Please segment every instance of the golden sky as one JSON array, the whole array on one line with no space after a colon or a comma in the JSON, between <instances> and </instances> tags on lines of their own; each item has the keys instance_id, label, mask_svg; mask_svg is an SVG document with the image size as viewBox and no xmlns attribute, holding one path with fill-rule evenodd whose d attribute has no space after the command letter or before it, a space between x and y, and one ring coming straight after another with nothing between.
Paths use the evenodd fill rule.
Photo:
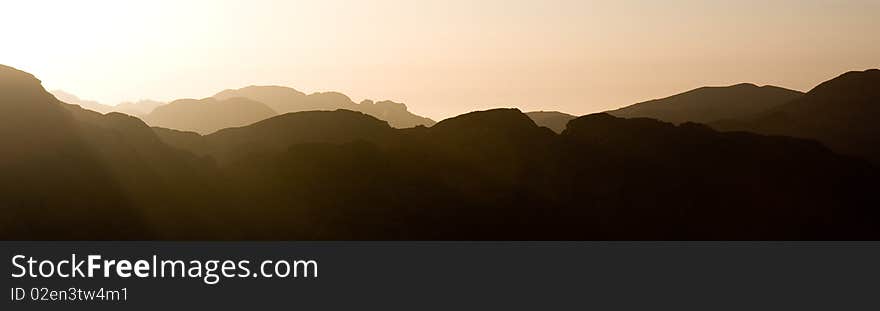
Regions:
<instances>
[{"instance_id":1,"label":"golden sky","mask_svg":"<svg viewBox=\"0 0 880 311\"><path fill-rule=\"evenodd\" d=\"M60 89L107 104L146 98L165 100L208 97L223 89L265 84L286 85L307 92L336 90L355 99L388 99L406 103L413 112L439 119L482 108L515 107L525 110L558 110L575 114L598 112L707 85L725 85L747 82L776 85L804 91L845 71L880 67L880 0L832 1L796 0L738 1L436 0L330 0L316 1L222 0L79 1L0 0L0 62L36 74L48 89Z\"/></svg>"}]
</instances>

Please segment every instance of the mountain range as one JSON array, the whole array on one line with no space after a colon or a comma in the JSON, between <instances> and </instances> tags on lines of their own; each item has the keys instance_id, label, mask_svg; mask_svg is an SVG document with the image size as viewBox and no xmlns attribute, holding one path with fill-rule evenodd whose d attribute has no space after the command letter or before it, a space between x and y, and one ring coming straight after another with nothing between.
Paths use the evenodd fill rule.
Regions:
<instances>
[{"instance_id":1,"label":"mountain range","mask_svg":"<svg viewBox=\"0 0 880 311\"><path fill-rule=\"evenodd\" d=\"M275 104L239 96L186 101L174 106L210 106L218 110L259 102L278 114L250 124L199 133L151 126L137 118L119 113L102 114L64 103L44 90L35 76L0 65L0 194L0 237L7 239L62 239L287 240L717 240L880 239L880 199L875 195L879 174L877 166L856 157L838 154L815 140L732 131L724 133L696 122L669 123L647 118L620 118L604 112L570 119L559 133L514 108L477 111L440 121L432 126L397 128L373 115L348 109L280 112ZM837 108L869 105L875 98L873 71L866 74L846 74L789 103L808 107L831 101Z\"/></svg>"},{"instance_id":2,"label":"mountain range","mask_svg":"<svg viewBox=\"0 0 880 311\"><path fill-rule=\"evenodd\" d=\"M637 104L608 112L613 115L626 118L645 117L676 123L690 122L703 123L724 131L745 131L769 135L780 135L817 140L839 153L865 158L880 165L880 128L873 119L880 113L880 70L873 69L864 71L852 71L820 84L806 93L794 91L772 86L757 86L750 84L742 84L726 87L704 87L669 97Z\"/></svg>"},{"instance_id":3,"label":"mountain range","mask_svg":"<svg viewBox=\"0 0 880 311\"><path fill-rule=\"evenodd\" d=\"M880 164L880 126L875 119L880 113L880 70L873 70L849 72L819 85L800 97L760 113L741 118L712 124L716 128L724 130L740 130L772 135L780 135L812 139L818 140L838 152L866 158Z\"/></svg>"},{"instance_id":4,"label":"mountain range","mask_svg":"<svg viewBox=\"0 0 880 311\"><path fill-rule=\"evenodd\" d=\"M250 86L239 89L232 89L221 91L212 97L220 99L226 99L238 97L250 99L264 103L280 114L294 112L320 110L330 111L340 109L359 111L387 121L392 127L401 128L415 127L420 125L429 126L435 124L433 120L415 115L408 111L404 104L387 101L374 102L370 100L363 101L359 104L354 103L348 96L337 92L329 92L306 94L291 88L279 86Z\"/></svg>"},{"instance_id":5,"label":"mountain range","mask_svg":"<svg viewBox=\"0 0 880 311\"><path fill-rule=\"evenodd\" d=\"M152 126L161 127L183 131L190 131L206 134L225 128L251 124L283 113L320 110L329 111L340 109L359 111L386 121L394 127L403 128L422 126L432 126L436 121L410 113L404 104L391 101L379 101L365 100L358 104L354 103L348 96L337 92L314 93L307 95L292 88L277 86L252 86L234 90L225 90L211 97L198 100L192 99L177 100L167 104L149 100L122 103L116 106L104 105L94 101L81 99L74 95L61 90L51 91L61 101L100 113L119 112L139 117Z\"/></svg>"}]
</instances>

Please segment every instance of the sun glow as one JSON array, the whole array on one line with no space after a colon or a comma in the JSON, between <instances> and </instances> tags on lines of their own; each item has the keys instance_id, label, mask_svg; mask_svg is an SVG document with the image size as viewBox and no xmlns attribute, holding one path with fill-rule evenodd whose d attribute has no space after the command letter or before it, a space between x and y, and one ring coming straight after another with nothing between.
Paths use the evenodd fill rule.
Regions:
<instances>
[{"instance_id":1,"label":"sun glow","mask_svg":"<svg viewBox=\"0 0 880 311\"><path fill-rule=\"evenodd\" d=\"M49 89L61 88L77 95L109 104L144 98L163 100L208 97L223 89L258 84L288 85L307 92L334 90L343 92L355 99L388 99L407 103L412 111L438 119L464 112L495 107L559 110L579 114L605 110L706 85L725 85L748 82L805 90L842 72L879 66L880 41L873 32L880 28L880 21L871 14L880 10L880 1L827 2L823 1L748 1L732 3L697 1L594 1L572 0L401 1L393 0L359 1L169 1L3 1L0 22L0 62L36 74Z\"/></svg>"}]
</instances>

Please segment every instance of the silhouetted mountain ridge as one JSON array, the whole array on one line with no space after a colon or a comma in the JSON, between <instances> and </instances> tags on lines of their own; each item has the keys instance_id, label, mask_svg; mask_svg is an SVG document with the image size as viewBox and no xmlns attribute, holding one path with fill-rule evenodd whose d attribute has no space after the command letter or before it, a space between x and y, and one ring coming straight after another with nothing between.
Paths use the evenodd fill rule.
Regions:
<instances>
[{"instance_id":1,"label":"silhouetted mountain ridge","mask_svg":"<svg viewBox=\"0 0 880 311\"><path fill-rule=\"evenodd\" d=\"M622 119L606 114L589 115L572 120L561 136L536 125L529 117L515 109L498 109L470 113L442 121L430 128L394 129L368 116L349 111L293 113L245 127L221 131L204 138L228 147L205 154L232 159L229 170L249 185L266 185L261 189L247 188L263 197L261 209L280 211L272 202L311 202L333 213L307 208L300 217L348 232L360 232L369 236L439 238L551 238L555 237L674 238L698 237L705 238L853 236L867 233L876 213L868 209L867 194L877 172L862 162L838 156L814 141L740 133L720 133L704 125L689 123L677 125L644 118ZM333 134L311 134L304 129L332 123ZM259 225L281 229L286 223L262 220ZM326 238L358 238L338 232L321 235ZM266 140L267 133L280 133L287 138ZM315 194L333 193L332 197L315 198ZM409 202L419 202L416 209Z\"/></svg>"},{"instance_id":2,"label":"silhouetted mountain ridge","mask_svg":"<svg viewBox=\"0 0 880 311\"><path fill-rule=\"evenodd\" d=\"M768 111L740 119L713 123L714 127L726 130L742 130L760 133L815 139L842 153L864 157L880 164L880 127L876 120L880 112L880 70L873 70L848 72L819 85L803 96Z\"/></svg>"},{"instance_id":3,"label":"silhouetted mountain ridge","mask_svg":"<svg viewBox=\"0 0 880 311\"><path fill-rule=\"evenodd\" d=\"M703 123L709 123L727 119L735 119L752 115L777 107L803 95L803 93L774 86L759 86L749 83L743 83L735 85L722 87L702 87L683 93L660 99L639 103L608 112L613 115L627 118L638 117L646 117L676 123L692 122Z\"/></svg>"},{"instance_id":4,"label":"silhouetted mountain ridge","mask_svg":"<svg viewBox=\"0 0 880 311\"><path fill-rule=\"evenodd\" d=\"M103 114L61 102L43 89L39 81L31 75L3 65L0 69L0 145L4 151L0 157L0 206L5 214L1 232L17 232L20 238L78 239L93 238L108 234L120 239L156 237L150 224L163 213L161 208L141 209L177 195L176 190L187 191L190 181L201 176L201 166L191 154L169 148L139 119L118 113ZM180 183L170 187L170 183Z\"/></svg>"},{"instance_id":5,"label":"silhouetted mountain ridge","mask_svg":"<svg viewBox=\"0 0 880 311\"><path fill-rule=\"evenodd\" d=\"M834 153L816 141L738 132L720 132L695 123L673 124L645 118L623 119L605 113L574 118L560 135L538 124L517 109L496 109L469 113L445 120L433 126L398 129L368 114L345 110L290 113L206 135L150 127L136 118L117 113L101 114L60 102L46 92L34 77L7 67L0 67L0 169L0 204L6 216L0 220L1 237L16 239L185 239L481 240L810 239L875 239L880 236L876 168L863 161Z\"/></svg>"}]
</instances>

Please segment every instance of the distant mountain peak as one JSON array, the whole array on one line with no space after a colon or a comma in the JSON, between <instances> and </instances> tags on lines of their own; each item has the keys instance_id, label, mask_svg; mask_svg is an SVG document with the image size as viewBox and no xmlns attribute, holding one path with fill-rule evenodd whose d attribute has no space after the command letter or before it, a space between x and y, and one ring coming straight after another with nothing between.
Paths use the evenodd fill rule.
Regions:
<instances>
[{"instance_id":1,"label":"distant mountain peak","mask_svg":"<svg viewBox=\"0 0 880 311\"><path fill-rule=\"evenodd\" d=\"M702 87L671 96L639 103L608 112L615 116L627 118L640 117L647 117L675 123L693 122L702 123L710 123L730 119L735 119L772 109L804 95L800 92L770 85L760 86L750 83L741 83L735 85L723 86Z\"/></svg>"},{"instance_id":2,"label":"distant mountain peak","mask_svg":"<svg viewBox=\"0 0 880 311\"><path fill-rule=\"evenodd\" d=\"M52 94L59 100L68 104L76 105L82 108L104 114L114 112L141 117L146 115L153 111L156 108L165 104L161 102L146 99L135 102L124 102L114 106L102 104L96 101L83 99L69 92L60 89L49 92Z\"/></svg>"},{"instance_id":3,"label":"distant mountain peak","mask_svg":"<svg viewBox=\"0 0 880 311\"><path fill-rule=\"evenodd\" d=\"M409 111L406 105L402 103L399 103L388 100L386 100L375 102L369 99L365 99L358 105L366 106L370 106L374 105L383 109L390 110Z\"/></svg>"},{"instance_id":4,"label":"distant mountain peak","mask_svg":"<svg viewBox=\"0 0 880 311\"><path fill-rule=\"evenodd\" d=\"M56 89L54 90L48 91L60 100L64 101L69 100L76 101L80 101L81 99L77 96L73 94L60 89Z\"/></svg>"},{"instance_id":5,"label":"distant mountain peak","mask_svg":"<svg viewBox=\"0 0 880 311\"><path fill-rule=\"evenodd\" d=\"M277 113L265 104L250 99L239 97L220 99L211 97L202 99L181 99L156 108L148 115L143 118L149 125L176 129L193 131L203 134L211 133L224 128L248 125L276 115Z\"/></svg>"},{"instance_id":6,"label":"distant mountain peak","mask_svg":"<svg viewBox=\"0 0 880 311\"><path fill-rule=\"evenodd\" d=\"M63 90L54 90L50 92L52 94L59 100L66 103L79 106L85 109L97 112L104 114L115 110L113 106L105 105L93 100L89 100L83 99L71 93L67 92Z\"/></svg>"},{"instance_id":7,"label":"distant mountain peak","mask_svg":"<svg viewBox=\"0 0 880 311\"><path fill-rule=\"evenodd\" d=\"M564 131L569 121L576 118L576 116L556 111L532 111L525 114L534 121L537 125L549 128L555 132L560 133Z\"/></svg>"},{"instance_id":8,"label":"distant mountain peak","mask_svg":"<svg viewBox=\"0 0 880 311\"><path fill-rule=\"evenodd\" d=\"M292 88L280 86L251 86L234 90L233 89L225 90L215 95L216 98L227 98L238 97L247 98L264 103L279 113L283 113L318 110L329 111L343 109L363 112L386 121L394 127L405 128L421 125L431 126L435 123L433 120L416 115L408 111L405 105L386 101L375 102L371 101L364 101L360 104L356 104L350 97L342 93L333 91L312 93L307 95Z\"/></svg>"},{"instance_id":9,"label":"distant mountain peak","mask_svg":"<svg viewBox=\"0 0 880 311\"><path fill-rule=\"evenodd\" d=\"M226 97L221 94L228 93L232 93L246 91L272 91L280 93L290 93L305 96L306 94L293 88L284 86L276 85L252 85L237 89L226 89L213 96L216 97Z\"/></svg>"},{"instance_id":10,"label":"distant mountain peak","mask_svg":"<svg viewBox=\"0 0 880 311\"><path fill-rule=\"evenodd\" d=\"M154 109L166 104L162 102L146 99L142 99L135 102L124 102L114 107L116 111L132 115L139 116L143 116L151 113Z\"/></svg>"}]
</instances>

